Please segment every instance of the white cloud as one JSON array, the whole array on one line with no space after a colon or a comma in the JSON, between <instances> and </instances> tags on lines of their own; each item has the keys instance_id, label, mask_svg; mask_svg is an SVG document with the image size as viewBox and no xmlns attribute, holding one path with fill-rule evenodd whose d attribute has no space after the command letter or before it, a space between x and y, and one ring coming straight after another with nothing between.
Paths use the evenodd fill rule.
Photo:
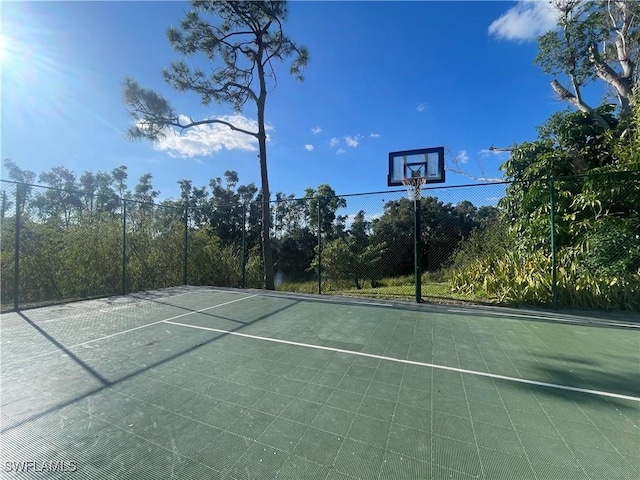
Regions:
<instances>
[{"instance_id":1,"label":"white cloud","mask_svg":"<svg viewBox=\"0 0 640 480\"><path fill-rule=\"evenodd\" d=\"M313 134L317 134L322 132L322 129L319 127L314 127L316 128L312 128L311 131Z\"/></svg>"},{"instance_id":2,"label":"white cloud","mask_svg":"<svg viewBox=\"0 0 640 480\"><path fill-rule=\"evenodd\" d=\"M417 111L419 112L423 112L426 108L426 104L424 103L422 103L417 106Z\"/></svg>"},{"instance_id":3,"label":"white cloud","mask_svg":"<svg viewBox=\"0 0 640 480\"><path fill-rule=\"evenodd\" d=\"M380 134L378 133L371 133L370 136L372 138L376 138L380 137Z\"/></svg>"},{"instance_id":4,"label":"white cloud","mask_svg":"<svg viewBox=\"0 0 640 480\"><path fill-rule=\"evenodd\" d=\"M354 148L358 146L359 144L359 140L361 139L361 135L357 135L353 136L345 136L344 139L347 146Z\"/></svg>"},{"instance_id":5,"label":"white cloud","mask_svg":"<svg viewBox=\"0 0 640 480\"><path fill-rule=\"evenodd\" d=\"M308 151L310 152L314 150L314 146L310 144L306 144L305 146L304 144L304 148Z\"/></svg>"},{"instance_id":6,"label":"white cloud","mask_svg":"<svg viewBox=\"0 0 640 480\"><path fill-rule=\"evenodd\" d=\"M469 158L466 150L461 150L457 155L457 159L458 163L464 164L468 163Z\"/></svg>"},{"instance_id":7,"label":"white cloud","mask_svg":"<svg viewBox=\"0 0 640 480\"><path fill-rule=\"evenodd\" d=\"M340 140L336 137L332 137L329 143L330 147L334 147L338 145L340 142Z\"/></svg>"},{"instance_id":8,"label":"white cloud","mask_svg":"<svg viewBox=\"0 0 640 480\"><path fill-rule=\"evenodd\" d=\"M492 22L488 29L488 33L495 36L500 39L515 41L521 41L534 40L539 36L555 28L558 16L558 12L552 6L549 1L524 0L520 0L517 4L496 20Z\"/></svg>"},{"instance_id":9,"label":"white cloud","mask_svg":"<svg viewBox=\"0 0 640 480\"><path fill-rule=\"evenodd\" d=\"M171 157L185 157L206 156L224 149L229 150L257 151L257 139L253 136L232 130L226 125L214 123L196 126L181 132L171 128L167 128L166 136L155 143L154 147L159 150L166 151ZM258 131L257 121L250 119L239 114L216 117L216 118L230 123L239 128L250 131ZM180 121L185 123L189 121L187 117L180 116ZM274 128L270 126L266 126L268 131Z\"/></svg>"},{"instance_id":10,"label":"white cloud","mask_svg":"<svg viewBox=\"0 0 640 480\"><path fill-rule=\"evenodd\" d=\"M338 155L346 153L347 152L343 149L341 148L337 150L336 153Z\"/></svg>"}]
</instances>

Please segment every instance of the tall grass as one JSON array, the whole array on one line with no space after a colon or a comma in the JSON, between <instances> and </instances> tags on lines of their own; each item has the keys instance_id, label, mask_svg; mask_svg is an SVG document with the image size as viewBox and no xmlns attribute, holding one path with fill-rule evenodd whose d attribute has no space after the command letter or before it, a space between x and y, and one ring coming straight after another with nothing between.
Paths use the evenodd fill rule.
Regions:
<instances>
[{"instance_id":1,"label":"tall grass","mask_svg":"<svg viewBox=\"0 0 640 480\"><path fill-rule=\"evenodd\" d=\"M334 280L322 282L322 293L369 298L411 300L415 299L415 289L414 276L388 277L377 281L372 285L369 281L360 289L354 287L352 282L346 280L338 281ZM473 295L453 292L449 283L443 280L443 274L424 273L422 277L422 297L427 299L472 300L478 300ZM280 291L313 294L318 294L318 281L289 281L280 283L276 288ZM434 282L434 277L440 280Z\"/></svg>"},{"instance_id":2,"label":"tall grass","mask_svg":"<svg viewBox=\"0 0 640 480\"><path fill-rule=\"evenodd\" d=\"M489 242L494 232L477 232L454 258L451 268L451 287L455 293L484 298L506 304L552 305L554 296L551 255L543 251L530 252L520 248L508 234L494 242ZM640 271L625 271L613 268L594 268L592 251L570 247L557 252L556 287L558 305L567 307L640 311Z\"/></svg>"}]
</instances>

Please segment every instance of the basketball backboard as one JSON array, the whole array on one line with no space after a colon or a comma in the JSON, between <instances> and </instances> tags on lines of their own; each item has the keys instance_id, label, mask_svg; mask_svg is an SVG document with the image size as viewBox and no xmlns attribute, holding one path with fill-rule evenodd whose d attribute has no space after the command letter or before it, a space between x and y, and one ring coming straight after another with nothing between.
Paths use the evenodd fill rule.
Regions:
<instances>
[{"instance_id":1,"label":"basketball backboard","mask_svg":"<svg viewBox=\"0 0 640 480\"><path fill-rule=\"evenodd\" d=\"M445 182L444 156L444 147L434 147L430 148L393 152L389 152L389 163L388 186L401 186L407 178L424 178L426 183L441 183Z\"/></svg>"}]
</instances>

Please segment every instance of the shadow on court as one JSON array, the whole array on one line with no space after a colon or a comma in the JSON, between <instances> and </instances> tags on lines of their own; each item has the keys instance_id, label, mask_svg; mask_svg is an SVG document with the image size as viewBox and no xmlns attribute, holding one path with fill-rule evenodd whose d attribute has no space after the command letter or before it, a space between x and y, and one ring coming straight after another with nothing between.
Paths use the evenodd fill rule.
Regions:
<instances>
[{"instance_id":1,"label":"shadow on court","mask_svg":"<svg viewBox=\"0 0 640 480\"><path fill-rule=\"evenodd\" d=\"M542 376L550 376L554 383L580 388L614 393L636 397L640 397L640 376L637 371L631 371L613 372L593 369L591 368L568 367L562 368L555 366L542 366L539 364L531 365L531 369L539 371ZM595 399L590 397L599 398L609 403L615 402L616 398L607 398L590 395L575 395L574 401L579 402L581 398L590 403ZM567 392L555 389L546 389L548 394L566 394Z\"/></svg>"},{"instance_id":2,"label":"shadow on court","mask_svg":"<svg viewBox=\"0 0 640 480\"><path fill-rule=\"evenodd\" d=\"M0 434L3 434L25 424L62 409L84 399L102 391L105 389L136 377L141 374L166 363L188 354L204 346L208 345L243 329L249 326L278 314L300 303L300 300L294 300L289 304L278 308L270 312L263 314L251 321L232 329L227 333L218 333L210 332L215 336L208 340L199 342L193 346L182 350L165 358L152 363L136 371L114 381L109 381L103 378L98 372L81 360L21 312L18 313L26 322L46 338L54 345L67 355L84 370L88 371L91 375L99 379L103 385L65 402L12 424L9 426L0 430ZM198 310L193 310L194 314Z\"/></svg>"},{"instance_id":3,"label":"shadow on court","mask_svg":"<svg viewBox=\"0 0 640 480\"><path fill-rule=\"evenodd\" d=\"M38 325L21 312L16 312L18 316L22 318L26 322L34 329L56 347L72 359L77 364L95 378L102 384L106 386L110 385L109 381L101 375L89 365L83 361L67 348L59 342Z\"/></svg>"},{"instance_id":4,"label":"shadow on court","mask_svg":"<svg viewBox=\"0 0 640 480\"><path fill-rule=\"evenodd\" d=\"M588 315L547 311L540 311L524 310L520 311L503 308L494 308L488 309L481 307L474 309L470 307L460 307L450 306L448 312L450 314L494 320L498 319L515 321L560 324L586 327L631 330L640 332L640 319L636 318L635 314L624 314L614 315L610 318L602 318L603 312L599 318L594 314Z\"/></svg>"},{"instance_id":5,"label":"shadow on court","mask_svg":"<svg viewBox=\"0 0 640 480\"><path fill-rule=\"evenodd\" d=\"M207 316L213 318L232 322L247 325L252 322L247 322L218 315L211 313L173 304L153 298L142 297L132 294L131 297L161 305L170 307L178 309L190 313L196 313L199 315ZM161 298L161 296L157 296Z\"/></svg>"},{"instance_id":6,"label":"shadow on court","mask_svg":"<svg viewBox=\"0 0 640 480\"><path fill-rule=\"evenodd\" d=\"M359 305L392 308L396 310L416 312L428 312L467 317L478 317L540 322L575 324L586 326L615 328L632 329L640 331L640 314L632 312L615 312L562 310L555 310L540 308L528 308L506 307L493 304L484 304L477 302L471 302L467 305L457 300L453 304L431 303L427 297L425 302L419 304L407 301L360 297L351 297L340 295L323 295L257 290L245 290L248 292L278 298L300 298L307 302L324 303L329 303L341 305ZM229 291L237 291L230 288Z\"/></svg>"}]
</instances>

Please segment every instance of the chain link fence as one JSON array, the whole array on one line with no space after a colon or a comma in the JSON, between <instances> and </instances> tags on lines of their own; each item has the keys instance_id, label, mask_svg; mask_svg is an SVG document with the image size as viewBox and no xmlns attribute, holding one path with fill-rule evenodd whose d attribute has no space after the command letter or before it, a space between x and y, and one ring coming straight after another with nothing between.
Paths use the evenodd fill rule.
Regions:
<instances>
[{"instance_id":1,"label":"chain link fence","mask_svg":"<svg viewBox=\"0 0 640 480\"><path fill-rule=\"evenodd\" d=\"M631 308L640 311L640 173L629 173L589 176L574 178L565 178L549 182L554 199L553 220L552 263L554 303L567 306L578 305L595 308Z\"/></svg>"},{"instance_id":2,"label":"chain link fence","mask_svg":"<svg viewBox=\"0 0 640 480\"><path fill-rule=\"evenodd\" d=\"M2 181L1 298L3 311L71 300L100 297L185 284L240 288L262 288L264 273L262 250L262 210L267 204L272 218L271 238L276 290L392 299L458 302L481 302L640 310L640 173L629 173L546 179L537 181L426 188L419 206L419 236L414 235L416 206L402 190L340 196L326 194L320 189L308 192L306 198L278 197L273 201L219 206L212 198L206 206L188 207L169 201L160 205L115 197L103 198L46 187ZM416 284L415 261L420 266L420 282Z\"/></svg>"},{"instance_id":3,"label":"chain link fence","mask_svg":"<svg viewBox=\"0 0 640 480\"><path fill-rule=\"evenodd\" d=\"M323 225L320 262L322 292L380 298L415 299L415 205L404 190L391 191L338 197L340 204L330 225ZM504 196L505 184L486 185L455 188L438 187L424 189L420 207L420 232L417 248L417 259L421 268L421 290L418 295L428 300L469 300L469 296L457 294L450 288L449 279L455 253L473 232L498 217L497 201Z\"/></svg>"},{"instance_id":4,"label":"chain link fence","mask_svg":"<svg viewBox=\"0 0 640 480\"><path fill-rule=\"evenodd\" d=\"M484 229L475 231L455 255L450 283L454 292L504 303L640 311L640 172L620 172L545 179L531 182L509 183L499 204L499 216Z\"/></svg>"},{"instance_id":5,"label":"chain link fence","mask_svg":"<svg viewBox=\"0 0 640 480\"><path fill-rule=\"evenodd\" d=\"M14 258L18 258L16 248L19 248L20 238L16 233L16 222L18 218L16 207L17 189L17 185L10 183L2 183L2 187L0 191L0 303L2 311L4 311L18 305L16 294L18 289Z\"/></svg>"}]
</instances>

